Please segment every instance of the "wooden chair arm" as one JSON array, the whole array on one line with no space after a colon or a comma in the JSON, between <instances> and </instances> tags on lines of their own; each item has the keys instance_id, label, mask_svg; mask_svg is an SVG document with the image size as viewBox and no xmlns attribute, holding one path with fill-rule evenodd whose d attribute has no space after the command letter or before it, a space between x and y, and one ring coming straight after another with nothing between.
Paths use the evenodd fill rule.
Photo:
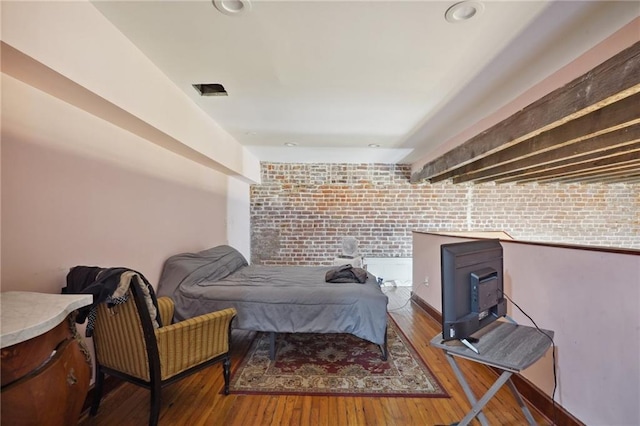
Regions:
<instances>
[{"instance_id":1,"label":"wooden chair arm","mask_svg":"<svg viewBox=\"0 0 640 426\"><path fill-rule=\"evenodd\" d=\"M229 351L230 324L237 312L233 307L189 319L170 325L155 330L161 365L161 376L163 380L173 376L189 368L220 355Z\"/></svg>"}]
</instances>

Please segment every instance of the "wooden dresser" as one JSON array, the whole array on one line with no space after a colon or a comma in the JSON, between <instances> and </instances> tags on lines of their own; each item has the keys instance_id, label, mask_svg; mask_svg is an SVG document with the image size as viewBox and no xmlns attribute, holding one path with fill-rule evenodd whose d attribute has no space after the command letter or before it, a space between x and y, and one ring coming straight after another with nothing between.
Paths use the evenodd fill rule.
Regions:
<instances>
[{"instance_id":1,"label":"wooden dresser","mask_svg":"<svg viewBox=\"0 0 640 426\"><path fill-rule=\"evenodd\" d=\"M77 333L74 320L75 309L92 304L92 295L69 295L26 292L0 292L1 320L1 425L76 425L88 389L91 377L90 356L82 339Z\"/></svg>"}]
</instances>

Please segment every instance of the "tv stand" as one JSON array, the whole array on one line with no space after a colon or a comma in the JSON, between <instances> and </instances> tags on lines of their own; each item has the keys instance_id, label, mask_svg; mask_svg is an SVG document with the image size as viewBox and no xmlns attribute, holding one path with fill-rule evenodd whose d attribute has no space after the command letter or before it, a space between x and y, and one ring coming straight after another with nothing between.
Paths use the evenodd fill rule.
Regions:
<instances>
[{"instance_id":1,"label":"tv stand","mask_svg":"<svg viewBox=\"0 0 640 426\"><path fill-rule=\"evenodd\" d=\"M469 340L472 340L470 339L460 339L460 343L461 342L467 347L472 350L477 354L479 354L480 353L478 349L474 346L473 345ZM473 339L475 340L474 343L478 343L478 339Z\"/></svg>"},{"instance_id":2,"label":"tv stand","mask_svg":"<svg viewBox=\"0 0 640 426\"><path fill-rule=\"evenodd\" d=\"M474 335L480 339L477 345L477 352L456 341L443 341L441 333L431 340L430 344L443 350L472 408L458 424L460 426L468 425L476 416L483 426L488 426L488 421L482 409L504 384L508 385L530 425L536 425L534 418L513 384L510 378L512 374L522 371L542 358L550 346L554 333L548 330L539 330L533 327L524 326L504 321L497 321L480 330ZM464 358L485 365L497 368L502 372L500 376L481 398L477 400L465 378L456 362L456 358Z\"/></svg>"}]
</instances>

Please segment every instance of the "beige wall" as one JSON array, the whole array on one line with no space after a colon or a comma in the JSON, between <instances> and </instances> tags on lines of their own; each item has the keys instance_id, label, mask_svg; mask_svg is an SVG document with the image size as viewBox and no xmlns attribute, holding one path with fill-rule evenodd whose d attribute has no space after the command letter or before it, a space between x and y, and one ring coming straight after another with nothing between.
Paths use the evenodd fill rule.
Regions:
<instances>
[{"instance_id":1,"label":"beige wall","mask_svg":"<svg viewBox=\"0 0 640 426\"><path fill-rule=\"evenodd\" d=\"M2 76L3 125L2 149L2 291L17 290L59 292L69 268L76 265L125 266L139 270L155 285L161 271L162 263L167 257L178 252L204 249L227 241L227 176L183 158L7 76Z\"/></svg>"},{"instance_id":2,"label":"beige wall","mask_svg":"<svg viewBox=\"0 0 640 426\"><path fill-rule=\"evenodd\" d=\"M536 321L539 327L554 330L557 358L558 387L555 400L575 416L588 425L617 426L640 424L640 293L640 254L619 254L605 251L537 245L502 240L504 252L505 292ZM462 238L414 232L413 245L413 277L415 294L441 312L440 244L466 240ZM550 395L553 387L552 362L550 352L541 361L523 372L523 376ZM528 319L509 303L508 312L519 324L531 325Z\"/></svg>"},{"instance_id":3,"label":"beige wall","mask_svg":"<svg viewBox=\"0 0 640 426\"><path fill-rule=\"evenodd\" d=\"M240 251L249 262L251 258L250 223L250 188L247 183L235 178L229 178L227 188L227 210L226 215L228 239L227 243Z\"/></svg>"},{"instance_id":4,"label":"beige wall","mask_svg":"<svg viewBox=\"0 0 640 426\"><path fill-rule=\"evenodd\" d=\"M64 2L1 2L2 36L2 221L2 289L59 292L69 267L77 265L125 266L137 269L156 284L165 258L177 252L199 250L223 243L232 243L249 257L249 231L248 202L249 184L259 180L258 160L206 115L88 1Z\"/></svg>"}]
</instances>

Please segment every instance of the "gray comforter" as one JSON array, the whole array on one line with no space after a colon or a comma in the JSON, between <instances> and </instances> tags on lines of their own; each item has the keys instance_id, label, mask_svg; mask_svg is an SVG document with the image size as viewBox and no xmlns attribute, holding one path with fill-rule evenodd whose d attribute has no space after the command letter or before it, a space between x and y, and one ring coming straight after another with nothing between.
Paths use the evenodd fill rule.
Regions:
<instances>
[{"instance_id":1,"label":"gray comforter","mask_svg":"<svg viewBox=\"0 0 640 426\"><path fill-rule=\"evenodd\" d=\"M235 328L267 332L308 333L349 333L380 345L384 344L386 327L387 297L381 290L374 276L370 274L365 283L325 283L325 274L332 267L268 266L249 266L241 254L229 246L220 246L198 253L187 253L173 256L166 261L158 288L158 296L170 296L176 304L176 319L181 320L232 306L239 312L234 323Z\"/></svg>"}]
</instances>

